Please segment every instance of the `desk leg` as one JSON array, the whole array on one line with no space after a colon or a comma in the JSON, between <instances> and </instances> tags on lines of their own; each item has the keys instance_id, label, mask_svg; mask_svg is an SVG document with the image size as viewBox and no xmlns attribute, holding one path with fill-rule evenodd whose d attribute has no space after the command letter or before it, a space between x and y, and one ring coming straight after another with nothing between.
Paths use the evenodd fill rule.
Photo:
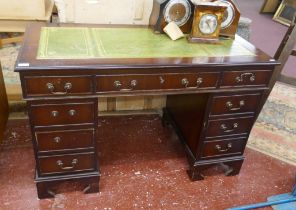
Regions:
<instances>
[{"instance_id":1,"label":"desk leg","mask_svg":"<svg viewBox=\"0 0 296 210\"><path fill-rule=\"evenodd\" d=\"M209 161L197 161L192 165L190 166L190 170L187 171L188 174L191 180L194 181L203 180L204 178L204 176L202 172L207 169L214 166L219 166L219 168L223 170L225 175L228 176L233 176L239 174L240 170L244 160L242 156L242 160L241 158L237 160L222 160L224 159Z\"/></svg>"},{"instance_id":2,"label":"desk leg","mask_svg":"<svg viewBox=\"0 0 296 210\"><path fill-rule=\"evenodd\" d=\"M67 178L59 180L53 180L47 179L49 180L36 181L36 184L38 196L39 199L48 198L54 198L56 194L56 190L59 186L61 184L66 181L83 183L84 189L83 187L82 192L86 194L91 193L95 193L99 192L99 175L95 175L97 176L87 177L82 177L82 178L78 176L73 178ZM61 189L59 190L63 190L65 189Z\"/></svg>"}]
</instances>

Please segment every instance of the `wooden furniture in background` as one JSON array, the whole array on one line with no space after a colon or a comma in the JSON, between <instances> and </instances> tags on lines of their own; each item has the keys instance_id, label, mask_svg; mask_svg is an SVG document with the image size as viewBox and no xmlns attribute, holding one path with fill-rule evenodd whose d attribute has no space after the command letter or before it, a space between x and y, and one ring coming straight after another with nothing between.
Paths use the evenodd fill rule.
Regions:
<instances>
[{"instance_id":1,"label":"wooden furniture in background","mask_svg":"<svg viewBox=\"0 0 296 210\"><path fill-rule=\"evenodd\" d=\"M1 62L0 64L0 143L1 143L3 138L3 134L5 130L8 117L9 112L8 107L8 103L7 98L6 91L4 83L3 75L2 73Z\"/></svg>"},{"instance_id":2,"label":"wooden furniture in background","mask_svg":"<svg viewBox=\"0 0 296 210\"><path fill-rule=\"evenodd\" d=\"M86 184L85 192L97 191L100 173L97 158L97 152L105 148L96 148L96 135L101 135L97 126L98 102L102 96L120 96L167 95L168 101L163 113L163 124L171 123L184 144L189 163L189 175L192 180L198 180L203 179L203 171L207 168L218 164L224 167L226 175L234 175L238 174L244 160L243 152L256 116L260 111L260 104L266 102L262 95L267 95L274 68L278 63L273 59L243 39L239 38L230 43L231 53L236 46L240 46L248 52L245 56L236 51L235 55L219 57L210 56L204 51L204 56L141 58L125 58L59 59L59 63L54 59L36 59L41 28L47 24L35 24L30 26L24 40L24 45L19 55L16 66L16 71L20 73L24 99L27 100L36 162L36 182L39 198L53 197L52 186L62 181L76 179ZM153 35L159 42L159 35ZM60 24L66 28L70 25ZM189 46L183 46L185 51Z\"/></svg>"},{"instance_id":3,"label":"wooden furniture in background","mask_svg":"<svg viewBox=\"0 0 296 210\"><path fill-rule=\"evenodd\" d=\"M25 32L26 25L30 23L39 21L44 22L50 22L54 4L54 0L30 0L24 1L14 0L10 0L9 3L5 0L0 0L0 32Z\"/></svg>"},{"instance_id":4,"label":"wooden furniture in background","mask_svg":"<svg viewBox=\"0 0 296 210\"><path fill-rule=\"evenodd\" d=\"M13 43L21 42L23 38L23 36L22 35L18 35L16 36L12 34L14 33L6 33L8 37L6 38L4 38L0 36L0 49L1 49L3 45Z\"/></svg>"},{"instance_id":5,"label":"wooden furniture in background","mask_svg":"<svg viewBox=\"0 0 296 210\"><path fill-rule=\"evenodd\" d=\"M277 9L280 3L280 0L265 0L261 8L260 12L263 13L274 13Z\"/></svg>"},{"instance_id":6,"label":"wooden furniture in background","mask_svg":"<svg viewBox=\"0 0 296 210\"><path fill-rule=\"evenodd\" d=\"M11 34L16 32L19 33L24 33L27 25L34 22L50 22L53 9L54 5L54 0L28 0L24 1L14 0L10 0L9 2L5 0L0 0L0 33L9 33ZM20 84L6 84L7 95L9 102L17 102L22 101L22 97ZM23 37L19 35L18 37L14 37L0 40L0 49L4 45L9 43L13 43L21 41Z\"/></svg>"},{"instance_id":7,"label":"wooden furniture in background","mask_svg":"<svg viewBox=\"0 0 296 210\"><path fill-rule=\"evenodd\" d=\"M281 62L281 65L277 66L275 72L275 73L272 79L280 81L285 83L288 84L296 86L296 78L294 77L288 77L281 73L290 55L295 56L296 56L296 52L294 48L296 43L296 16L294 16L294 17L289 28L286 33L277 51L274 56L274 58L280 62Z\"/></svg>"}]
</instances>

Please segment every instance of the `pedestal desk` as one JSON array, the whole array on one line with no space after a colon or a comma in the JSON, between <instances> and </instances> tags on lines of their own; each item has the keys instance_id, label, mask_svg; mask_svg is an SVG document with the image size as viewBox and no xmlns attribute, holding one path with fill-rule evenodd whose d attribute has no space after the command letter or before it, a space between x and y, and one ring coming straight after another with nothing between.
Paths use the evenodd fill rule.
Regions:
<instances>
[{"instance_id":1,"label":"pedestal desk","mask_svg":"<svg viewBox=\"0 0 296 210\"><path fill-rule=\"evenodd\" d=\"M66 180L77 180L85 183L84 193L97 192L100 175L97 157L96 136L101 134L97 127L98 114L98 100L104 96L167 95L167 104L163 111L163 124L171 123L184 146L189 162L188 174L191 180L200 180L204 178L202 174L203 170L215 164L221 164L226 170L226 175L237 175L244 160L243 154L251 128L267 97L270 80L277 62L249 43L239 37L234 40L223 40L218 44L188 44L185 38L174 42L165 36L155 34L148 28L117 26L77 25L51 25L39 23L30 25L27 29L23 45L18 58L15 69L20 75L24 100L27 100L36 164L36 175L35 179L39 198L55 196L51 186Z\"/></svg>"}]
</instances>

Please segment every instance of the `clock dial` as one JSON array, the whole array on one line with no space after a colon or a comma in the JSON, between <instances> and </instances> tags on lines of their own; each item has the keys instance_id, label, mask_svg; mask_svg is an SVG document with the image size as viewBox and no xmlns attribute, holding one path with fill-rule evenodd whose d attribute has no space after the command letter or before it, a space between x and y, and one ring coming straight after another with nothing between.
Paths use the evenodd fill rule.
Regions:
<instances>
[{"instance_id":1,"label":"clock dial","mask_svg":"<svg viewBox=\"0 0 296 210\"><path fill-rule=\"evenodd\" d=\"M189 20L191 13L191 6L188 0L170 0L166 5L163 11L163 15L167 23L174 21L178 26L182 26L183 25Z\"/></svg>"},{"instance_id":2,"label":"clock dial","mask_svg":"<svg viewBox=\"0 0 296 210\"><path fill-rule=\"evenodd\" d=\"M199 24L199 28L200 32L207 35L212 34L215 32L218 26L218 23L217 16L213 14L203 14L201 18Z\"/></svg>"},{"instance_id":3,"label":"clock dial","mask_svg":"<svg viewBox=\"0 0 296 210\"><path fill-rule=\"evenodd\" d=\"M233 22L235 15L235 10L233 6L230 2L224 0L220 0L218 1L224 3L227 8L224 13L224 16L222 21L221 28L223 29L229 26Z\"/></svg>"}]
</instances>

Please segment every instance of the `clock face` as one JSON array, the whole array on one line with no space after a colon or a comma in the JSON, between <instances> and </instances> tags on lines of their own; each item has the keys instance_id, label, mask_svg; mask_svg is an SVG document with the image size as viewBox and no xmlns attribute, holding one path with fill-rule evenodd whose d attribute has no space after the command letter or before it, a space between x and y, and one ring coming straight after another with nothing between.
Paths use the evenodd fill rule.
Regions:
<instances>
[{"instance_id":1,"label":"clock face","mask_svg":"<svg viewBox=\"0 0 296 210\"><path fill-rule=\"evenodd\" d=\"M185 24L189 19L191 15L191 6L188 0L170 0L166 5L163 11L163 15L167 23L173 21L179 26L181 26Z\"/></svg>"},{"instance_id":2,"label":"clock face","mask_svg":"<svg viewBox=\"0 0 296 210\"><path fill-rule=\"evenodd\" d=\"M224 0L220 0L218 1L224 3L227 8L224 13L224 16L222 21L221 28L223 29L227 27L233 22L235 15L235 11L233 5L229 2Z\"/></svg>"},{"instance_id":3,"label":"clock face","mask_svg":"<svg viewBox=\"0 0 296 210\"><path fill-rule=\"evenodd\" d=\"M218 26L218 23L217 16L213 14L203 14L201 18L199 24L199 28L200 32L206 35L208 35L213 34L216 30Z\"/></svg>"}]
</instances>

